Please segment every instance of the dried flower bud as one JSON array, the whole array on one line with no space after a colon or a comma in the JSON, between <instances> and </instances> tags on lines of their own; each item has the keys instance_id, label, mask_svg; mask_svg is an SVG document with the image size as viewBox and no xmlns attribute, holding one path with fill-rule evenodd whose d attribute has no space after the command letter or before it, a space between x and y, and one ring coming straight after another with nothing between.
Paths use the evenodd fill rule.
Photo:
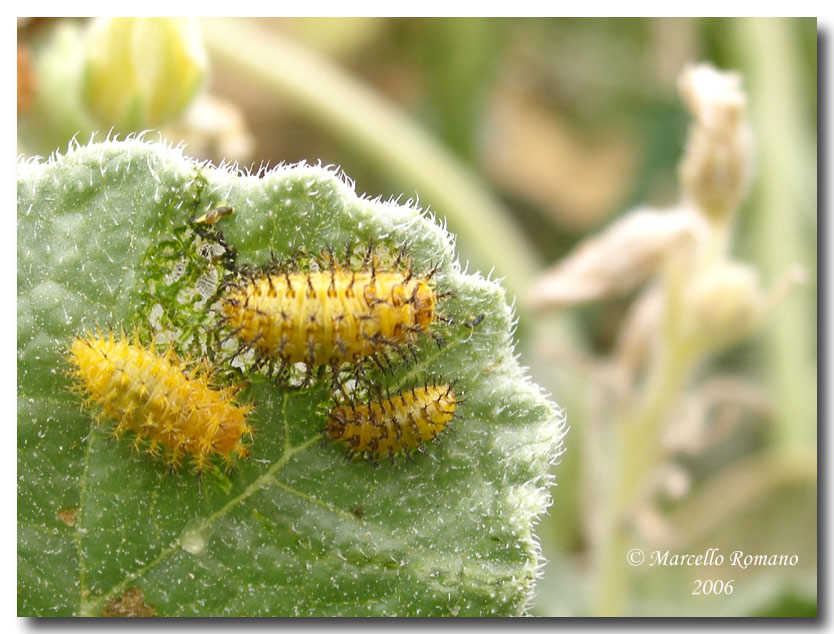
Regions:
<instances>
[{"instance_id":1,"label":"dried flower bud","mask_svg":"<svg viewBox=\"0 0 834 634\"><path fill-rule=\"evenodd\" d=\"M752 172L752 137L745 119L746 100L741 88L741 77L736 73L718 71L707 65L698 65L683 72L679 81L679 87L683 99L695 120L690 130L686 151L680 166L680 178L688 196L704 214L715 220L725 219L735 211L746 194Z\"/></svg>"},{"instance_id":2,"label":"dried flower bud","mask_svg":"<svg viewBox=\"0 0 834 634\"><path fill-rule=\"evenodd\" d=\"M639 209L631 212L601 233L583 241L567 256L539 278L531 288L529 302L534 307L570 306L631 292L659 271L667 256L702 238L707 228L699 216L686 209L663 211L648 209Z\"/></svg>"},{"instance_id":3,"label":"dried flower bud","mask_svg":"<svg viewBox=\"0 0 834 634\"><path fill-rule=\"evenodd\" d=\"M101 125L125 131L157 127L182 112L192 99L203 81L207 64L207 60L197 25L193 20L177 18L101 18L93 21L86 39L83 91L84 103Z\"/></svg>"}]
</instances>

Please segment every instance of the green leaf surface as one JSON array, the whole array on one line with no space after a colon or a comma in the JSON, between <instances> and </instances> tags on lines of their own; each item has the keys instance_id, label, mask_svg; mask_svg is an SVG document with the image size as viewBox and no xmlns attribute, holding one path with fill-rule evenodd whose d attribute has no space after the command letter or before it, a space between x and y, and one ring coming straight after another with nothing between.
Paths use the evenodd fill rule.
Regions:
<instances>
[{"instance_id":1,"label":"green leaf surface","mask_svg":"<svg viewBox=\"0 0 834 634\"><path fill-rule=\"evenodd\" d=\"M18 611L20 615L101 615L138 587L145 604L161 616L260 615L375 616L524 615L541 562L532 527L549 502L547 470L560 453L564 424L559 410L528 380L513 355L512 314L500 284L461 271L450 236L430 216L411 206L359 197L337 171L319 166L290 166L250 176L186 159L178 148L136 139L77 147L48 161L24 160L18 165L18 488ZM198 479L188 468L169 474L161 461L131 451L130 438L110 439L110 425L98 425L71 387L65 351L72 337L99 326L151 335L165 332L182 358L201 359L218 343L209 298L200 294L197 281L208 274L229 275L229 265L201 258L193 218L222 203L236 210L218 224L241 265L266 263L273 251L280 259L301 246L313 253L329 245L376 243L395 251L405 244L418 272L439 266L433 282L439 292L455 292L441 307L454 323L436 327L447 343L439 348L428 336L409 363L396 361L380 378L393 392L432 377L454 380L463 397L453 429L413 458L374 466L365 461L344 462L341 444L322 444L320 431L333 404L327 381L317 377L305 388L294 388L253 372L238 399L255 405L250 420L256 430L250 459Z\"/></svg>"}]
</instances>

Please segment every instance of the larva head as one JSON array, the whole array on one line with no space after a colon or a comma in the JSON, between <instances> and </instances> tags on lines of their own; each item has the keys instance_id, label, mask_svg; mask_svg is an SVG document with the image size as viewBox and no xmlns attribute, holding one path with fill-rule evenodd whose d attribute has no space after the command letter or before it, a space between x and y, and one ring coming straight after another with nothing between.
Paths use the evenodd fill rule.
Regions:
<instances>
[{"instance_id":1,"label":"larva head","mask_svg":"<svg viewBox=\"0 0 834 634\"><path fill-rule=\"evenodd\" d=\"M423 389L427 403L426 407L432 410L430 417L433 421L436 427L441 429L447 425L454 417L454 413L457 405L457 398L452 386L448 385L430 385Z\"/></svg>"},{"instance_id":2,"label":"larva head","mask_svg":"<svg viewBox=\"0 0 834 634\"><path fill-rule=\"evenodd\" d=\"M251 434L252 430L251 426L246 422L246 416L252 410L252 405L241 405L234 408L223 407L223 417L218 426L218 429L212 443L214 451L221 454L227 454L234 451L242 455L246 453L239 441L242 436Z\"/></svg>"}]
</instances>

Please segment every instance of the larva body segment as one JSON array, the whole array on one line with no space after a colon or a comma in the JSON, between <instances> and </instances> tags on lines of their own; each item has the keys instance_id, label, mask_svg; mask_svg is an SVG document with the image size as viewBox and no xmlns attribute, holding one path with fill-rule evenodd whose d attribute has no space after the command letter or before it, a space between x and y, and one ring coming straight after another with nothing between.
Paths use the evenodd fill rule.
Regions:
<instances>
[{"instance_id":1,"label":"larva body segment","mask_svg":"<svg viewBox=\"0 0 834 634\"><path fill-rule=\"evenodd\" d=\"M356 362L393 346L408 345L427 332L436 318L436 297L426 280L415 277L410 273L388 270L352 271L335 266L329 271L267 273L243 279L229 290L223 300L223 311L229 325L243 344L252 346L264 355L282 360L285 364L303 362L309 367L325 365L335 366Z\"/></svg>"},{"instance_id":2,"label":"larva body segment","mask_svg":"<svg viewBox=\"0 0 834 634\"><path fill-rule=\"evenodd\" d=\"M118 420L113 433L118 437L128 430L136 434L134 445L137 449L144 440L148 441L148 453L155 456L164 451L168 465L175 469L189 455L197 473L212 468L211 458L219 454L229 465L233 456L246 456L247 452L240 439L253 431L245 419L252 406L232 403L234 389L216 390L209 386L207 378L187 372L171 353L161 356L135 342L131 343L124 338L87 333L84 337L75 338L70 346L68 359L75 367L72 373L80 382L80 386L89 396L86 402L99 406L103 411L101 418Z\"/></svg>"},{"instance_id":3,"label":"larva body segment","mask_svg":"<svg viewBox=\"0 0 834 634\"><path fill-rule=\"evenodd\" d=\"M428 385L423 387L416 387L385 399L372 400L368 403L343 405L333 408L329 413L326 428L322 431L327 439L346 443L349 454L364 454L373 462L382 457L389 457L392 461L396 454L417 449L424 450L424 443L433 439L444 430L453 417L456 407L456 395L450 385Z\"/></svg>"}]
</instances>

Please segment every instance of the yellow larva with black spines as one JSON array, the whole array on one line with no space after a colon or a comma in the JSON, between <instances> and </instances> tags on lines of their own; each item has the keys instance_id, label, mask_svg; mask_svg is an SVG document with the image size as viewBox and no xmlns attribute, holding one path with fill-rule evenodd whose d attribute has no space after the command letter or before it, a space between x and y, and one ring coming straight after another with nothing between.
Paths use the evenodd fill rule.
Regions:
<instances>
[{"instance_id":1,"label":"yellow larva with black spines","mask_svg":"<svg viewBox=\"0 0 834 634\"><path fill-rule=\"evenodd\" d=\"M334 408L328 414L327 425L322 432L326 439L342 442L347 446L347 456L363 454L375 464L379 458L388 457L392 462L396 454L417 449L424 451L424 444L432 440L445 429L454 416L458 398L450 385L426 385L408 390L387 398L382 398L365 403L341 405Z\"/></svg>"},{"instance_id":2,"label":"yellow larva with black spines","mask_svg":"<svg viewBox=\"0 0 834 634\"><path fill-rule=\"evenodd\" d=\"M268 358L281 360L283 366L301 362L309 368L326 365L337 367L345 363L354 363L393 347L409 346L424 334L430 334L430 327L438 318L436 309L437 297L427 280L413 275L410 270L350 270L331 263L331 269L323 271L260 272L245 276L230 285L222 300L222 310L226 323L243 346L251 347Z\"/></svg>"},{"instance_id":3,"label":"yellow larva with black spines","mask_svg":"<svg viewBox=\"0 0 834 634\"><path fill-rule=\"evenodd\" d=\"M71 373L79 382L78 388L88 394L87 402L103 409L99 419L114 419L118 421L112 433L117 437L128 431L136 433L135 448L147 441L149 455L164 453L168 464L176 469L188 455L197 473L213 468L211 459L217 454L230 465L234 456L246 457L248 453L242 442L243 438L253 431L246 419L251 405L237 405L233 402L234 388L213 389L205 376L186 370L170 351L162 356L140 345L138 341L131 342L122 335L117 339L112 332L105 336L100 333L75 338L69 347L68 358L75 368Z\"/></svg>"}]
</instances>

